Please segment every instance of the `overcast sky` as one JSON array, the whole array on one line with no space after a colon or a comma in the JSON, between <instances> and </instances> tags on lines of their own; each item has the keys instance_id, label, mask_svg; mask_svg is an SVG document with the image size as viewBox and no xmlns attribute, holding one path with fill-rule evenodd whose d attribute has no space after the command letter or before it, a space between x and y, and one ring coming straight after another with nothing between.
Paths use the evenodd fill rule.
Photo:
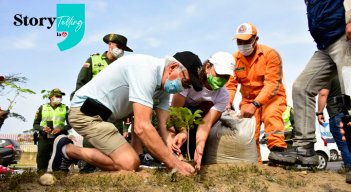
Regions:
<instances>
[{"instance_id":1,"label":"overcast sky","mask_svg":"<svg viewBox=\"0 0 351 192\"><path fill-rule=\"evenodd\" d=\"M86 59L93 53L103 53L108 47L102 40L103 36L108 33L117 33L122 34L128 38L128 45L137 53L147 54L158 57L163 57L181 51L189 50L199 55L202 61L210 57L216 51L226 51L232 53L237 50L236 43L232 40L237 26L244 22L252 22L258 29L259 43L267 45L277 50L281 55L283 60L284 80L288 96L288 104L292 105L291 94L292 83L303 69L316 48L315 44L308 31L306 12L304 1L280 0L245 0L240 1L236 0L156 0L150 1L132 0L97 0L83 1L71 0L67 1L11 0L0 0L1 7L0 16L0 74L5 75L18 73L30 79L24 87L37 91L37 95L28 95L24 98L18 98L17 102L12 111L21 114L28 119L26 123L13 118L8 118L1 129L1 133L19 133L31 129L35 113L39 106L47 101L42 99L40 92L43 89L50 90L57 87L67 93L62 102L69 105L69 94L74 90L77 76ZM85 34L81 42L73 48L61 52L56 45L63 37L56 37L56 25L50 29L45 28L49 23L45 23L43 27L37 26L14 26L14 15L19 14L30 17L56 17L56 3L85 3ZM0 104L1 108L7 108L8 104L7 98L13 97L12 93L0 97ZM240 102L240 97L236 96L235 103Z\"/></svg>"}]
</instances>

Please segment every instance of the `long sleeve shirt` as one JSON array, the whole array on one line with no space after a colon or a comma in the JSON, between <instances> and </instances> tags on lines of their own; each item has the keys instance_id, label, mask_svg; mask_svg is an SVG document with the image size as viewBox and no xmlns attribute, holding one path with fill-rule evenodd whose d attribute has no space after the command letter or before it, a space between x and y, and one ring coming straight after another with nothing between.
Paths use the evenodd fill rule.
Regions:
<instances>
[{"instance_id":1,"label":"long sleeve shirt","mask_svg":"<svg viewBox=\"0 0 351 192\"><path fill-rule=\"evenodd\" d=\"M234 73L234 77L231 77L226 85L230 96L230 103L232 104L236 93L238 84L240 83L241 87L240 91L242 95L243 100L254 101L258 102L262 105L266 104L271 99L276 95L286 96L285 88L282 82L283 75L282 62L280 55L273 49L267 46L258 44L255 52L251 60L248 61L245 56L238 52L235 53L234 56L236 63Z\"/></svg>"}]
</instances>

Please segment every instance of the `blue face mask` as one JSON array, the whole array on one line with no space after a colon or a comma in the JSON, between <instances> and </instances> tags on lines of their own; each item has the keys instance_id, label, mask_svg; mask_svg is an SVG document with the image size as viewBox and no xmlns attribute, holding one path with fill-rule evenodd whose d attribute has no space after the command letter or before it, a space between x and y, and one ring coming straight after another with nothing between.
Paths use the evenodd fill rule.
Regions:
<instances>
[{"instance_id":1,"label":"blue face mask","mask_svg":"<svg viewBox=\"0 0 351 192\"><path fill-rule=\"evenodd\" d=\"M174 80L169 80L169 76L165 83L164 88L165 92L171 94L178 93L184 90L183 86L182 85L181 80L179 78L179 72L181 71L178 71L178 78Z\"/></svg>"},{"instance_id":2,"label":"blue face mask","mask_svg":"<svg viewBox=\"0 0 351 192\"><path fill-rule=\"evenodd\" d=\"M165 92L171 94L178 93L184 90L180 79L171 80L167 79L165 83L164 88Z\"/></svg>"}]
</instances>

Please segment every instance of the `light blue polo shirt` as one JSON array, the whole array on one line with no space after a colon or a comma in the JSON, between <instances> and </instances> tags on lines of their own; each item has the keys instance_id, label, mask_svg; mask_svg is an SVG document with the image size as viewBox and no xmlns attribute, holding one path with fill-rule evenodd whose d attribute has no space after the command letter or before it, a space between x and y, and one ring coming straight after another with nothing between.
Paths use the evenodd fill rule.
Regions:
<instances>
[{"instance_id":1,"label":"light blue polo shirt","mask_svg":"<svg viewBox=\"0 0 351 192\"><path fill-rule=\"evenodd\" d=\"M124 56L113 62L90 81L76 92L71 102L71 107L78 107L82 106L85 100L89 97L96 100L101 103L112 111L112 114L108 120L112 122L124 118L133 112L132 103L135 102L146 106L150 108L159 108L167 111L169 107L169 95L161 89L161 81L165 66L165 59L156 58L151 56L139 54L130 55Z\"/></svg>"}]
</instances>

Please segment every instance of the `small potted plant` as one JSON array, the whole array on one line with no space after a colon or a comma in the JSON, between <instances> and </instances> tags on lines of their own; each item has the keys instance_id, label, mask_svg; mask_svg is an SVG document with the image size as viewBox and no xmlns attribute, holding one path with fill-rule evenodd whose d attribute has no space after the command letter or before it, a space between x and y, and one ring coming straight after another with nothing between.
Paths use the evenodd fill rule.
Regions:
<instances>
[{"instance_id":1,"label":"small potted plant","mask_svg":"<svg viewBox=\"0 0 351 192\"><path fill-rule=\"evenodd\" d=\"M201 117L202 110L196 110L193 114L188 108L184 107L170 107L170 118L167 122L167 127L169 130L172 126L177 131L175 132L180 132L184 130L184 128L187 132L187 153L188 161L191 161L190 157L189 146L189 130L195 127L195 125L203 124L204 122L202 116Z\"/></svg>"}]
</instances>

